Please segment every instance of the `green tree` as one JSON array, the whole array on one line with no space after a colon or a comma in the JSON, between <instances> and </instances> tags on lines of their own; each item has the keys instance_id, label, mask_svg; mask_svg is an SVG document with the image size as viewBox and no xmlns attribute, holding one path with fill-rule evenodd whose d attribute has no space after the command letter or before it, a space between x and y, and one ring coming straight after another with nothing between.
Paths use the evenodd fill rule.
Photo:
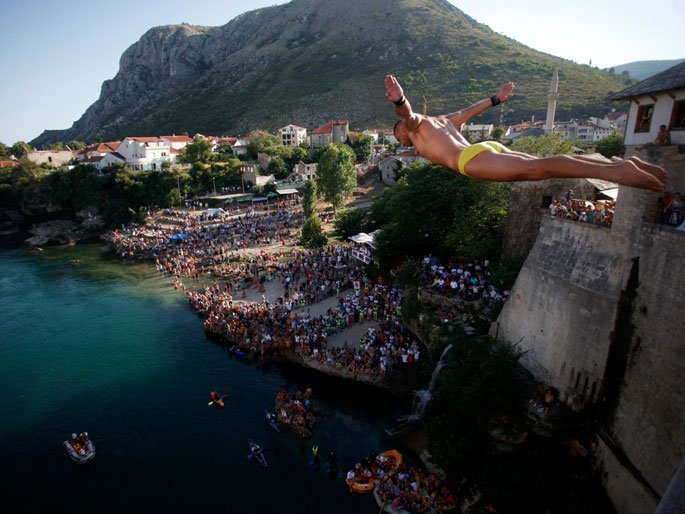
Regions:
<instances>
[{"instance_id":1,"label":"green tree","mask_svg":"<svg viewBox=\"0 0 685 514\"><path fill-rule=\"evenodd\" d=\"M317 186L315 181L310 180L306 182L304 189L303 202L303 209L304 215L306 219L316 215L317 191Z\"/></svg>"},{"instance_id":2,"label":"green tree","mask_svg":"<svg viewBox=\"0 0 685 514\"><path fill-rule=\"evenodd\" d=\"M620 131L615 130L610 134L596 142L596 150L606 158L617 157L621 157L625 154L624 138Z\"/></svg>"},{"instance_id":3,"label":"green tree","mask_svg":"<svg viewBox=\"0 0 685 514\"><path fill-rule=\"evenodd\" d=\"M283 158L277 156L272 158L267 167L267 174L274 175L277 180L282 180L286 178L290 174L290 170L287 165Z\"/></svg>"},{"instance_id":4,"label":"green tree","mask_svg":"<svg viewBox=\"0 0 685 514\"><path fill-rule=\"evenodd\" d=\"M218 162L224 162L235 156L234 155L231 145L227 144L221 144L217 146L215 151Z\"/></svg>"},{"instance_id":5,"label":"green tree","mask_svg":"<svg viewBox=\"0 0 685 514\"><path fill-rule=\"evenodd\" d=\"M196 162L205 163L209 162L212 156L212 143L207 139L197 134L193 139L193 142L185 146L179 153L177 158L178 162L191 164Z\"/></svg>"},{"instance_id":6,"label":"green tree","mask_svg":"<svg viewBox=\"0 0 685 514\"><path fill-rule=\"evenodd\" d=\"M307 151L305 148L298 146L291 147L285 147L286 151L282 156L290 170L298 163L307 159Z\"/></svg>"},{"instance_id":7,"label":"green tree","mask_svg":"<svg viewBox=\"0 0 685 514\"><path fill-rule=\"evenodd\" d=\"M26 156L29 152L33 151L30 145L22 141L19 141L14 143L10 149L10 152L15 158L19 159L22 157Z\"/></svg>"},{"instance_id":8,"label":"green tree","mask_svg":"<svg viewBox=\"0 0 685 514\"><path fill-rule=\"evenodd\" d=\"M440 256L481 257L497 257L508 197L508 184L467 179L447 169L431 164L419 164L409 168L394 188L387 188L372 206L370 216L373 226L382 229L376 240L380 265L386 270L400 264L408 257L420 258L429 253Z\"/></svg>"},{"instance_id":9,"label":"green tree","mask_svg":"<svg viewBox=\"0 0 685 514\"><path fill-rule=\"evenodd\" d=\"M510 427L522 428L525 418L525 403L529 395L519 378L518 363L522 353L512 346L484 338L458 338L445 356L445 364L439 377L431 409L435 414L428 423L429 449L436 463L450 476L457 477L465 475L473 479L479 476L484 458L492 448L492 440L489 434L495 420L507 419Z\"/></svg>"},{"instance_id":10,"label":"green tree","mask_svg":"<svg viewBox=\"0 0 685 514\"><path fill-rule=\"evenodd\" d=\"M346 197L350 195L356 186L357 182L357 175L354 163L355 155L348 145L339 143L329 145L323 154L318 164L317 172L318 176L317 183L317 187L323 198L333 206L334 212L341 206Z\"/></svg>"},{"instance_id":11,"label":"green tree","mask_svg":"<svg viewBox=\"0 0 685 514\"><path fill-rule=\"evenodd\" d=\"M540 157L548 157L558 155L572 154L574 151L572 142L568 140L563 140L561 133L554 133L538 137L522 137L515 140L511 147L512 150L521 152Z\"/></svg>"},{"instance_id":12,"label":"green tree","mask_svg":"<svg viewBox=\"0 0 685 514\"><path fill-rule=\"evenodd\" d=\"M499 141L504 135L505 131L504 127L498 126L493 131L492 135L492 139Z\"/></svg>"},{"instance_id":13,"label":"green tree","mask_svg":"<svg viewBox=\"0 0 685 514\"><path fill-rule=\"evenodd\" d=\"M307 248L320 248L326 245L327 241L327 236L323 233L320 220L319 220L318 216L314 215L306 219L306 220L303 226L300 241L301 245Z\"/></svg>"},{"instance_id":14,"label":"green tree","mask_svg":"<svg viewBox=\"0 0 685 514\"><path fill-rule=\"evenodd\" d=\"M70 140L67 145L71 150L76 152L82 150L87 147L86 146L85 142L74 140Z\"/></svg>"},{"instance_id":15,"label":"green tree","mask_svg":"<svg viewBox=\"0 0 685 514\"><path fill-rule=\"evenodd\" d=\"M0 142L0 159L8 159L10 155L10 148L6 145L4 143Z\"/></svg>"},{"instance_id":16,"label":"green tree","mask_svg":"<svg viewBox=\"0 0 685 514\"><path fill-rule=\"evenodd\" d=\"M50 146L50 149L54 151L61 151L65 150L65 146L63 142L62 141L58 141L54 143L53 142Z\"/></svg>"},{"instance_id":17,"label":"green tree","mask_svg":"<svg viewBox=\"0 0 685 514\"><path fill-rule=\"evenodd\" d=\"M346 143L352 148L355 154L357 162L366 162L371 155L373 140L371 136L363 134L357 134L355 135L351 135Z\"/></svg>"},{"instance_id":18,"label":"green tree","mask_svg":"<svg viewBox=\"0 0 685 514\"><path fill-rule=\"evenodd\" d=\"M276 136L264 131L253 131L250 135L250 141L247 148L247 155L249 159L256 160L259 153L265 153L271 155L278 155L280 151L284 148L280 137Z\"/></svg>"},{"instance_id":19,"label":"green tree","mask_svg":"<svg viewBox=\"0 0 685 514\"><path fill-rule=\"evenodd\" d=\"M338 212L334 221L334 225L340 238L346 239L365 230L365 218L367 211L359 208L354 208L352 209L345 209Z\"/></svg>"}]
</instances>

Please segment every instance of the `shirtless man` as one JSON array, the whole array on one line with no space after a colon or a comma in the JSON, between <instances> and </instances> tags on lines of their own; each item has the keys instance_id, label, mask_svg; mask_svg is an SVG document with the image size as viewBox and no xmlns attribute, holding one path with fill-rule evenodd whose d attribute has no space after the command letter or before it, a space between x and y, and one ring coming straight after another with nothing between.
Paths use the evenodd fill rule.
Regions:
<instances>
[{"instance_id":1,"label":"shirtless man","mask_svg":"<svg viewBox=\"0 0 685 514\"><path fill-rule=\"evenodd\" d=\"M385 79L386 99L394 103L396 112L400 118L393 132L402 145L415 147L419 154L436 164L449 168L471 177L493 181L527 181L554 178L595 178L633 187L651 190L661 194L668 179L667 172L661 167L647 163L635 157L615 162L606 159L600 160L591 157L568 155L539 158L524 153L512 151L497 142L489 141L472 145L458 132L457 127L490 107L509 100L513 95L514 83L507 83L502 85L496 95L457 112L440 116L427 116L413 112L410 104L404 95L402 88L394 76L388 74Z\"/></svg>"}]
</instances>

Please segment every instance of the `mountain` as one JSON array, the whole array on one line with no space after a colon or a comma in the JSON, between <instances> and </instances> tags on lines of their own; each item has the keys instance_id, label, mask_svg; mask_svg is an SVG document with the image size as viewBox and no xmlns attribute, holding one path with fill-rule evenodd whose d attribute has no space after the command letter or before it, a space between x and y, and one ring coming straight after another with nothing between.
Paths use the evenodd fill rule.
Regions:
<instances>
[{"instance_id":1,"label":"mountain","mask_svg":"<svg viewBox=\"0 0 685 514\"><path fill-rule=\"evenodd\" d=\"M290 3L246 12L220 27L177 25L152 28L122 54L117 76L103 83L99 99L66 131L46 131L30 143L37 147L57 141L82 140L86 142L119 139L127 135L154 135L166 133L243 134L255 128L274 129L291 123L311 128L331 119L348 119L353 129L391 126L395 114L384 98L383 78L388 72L397 75L415 109L434 114L456 110L493 94L503 81L517 82L516 96L504 106L504 121L514 122L545 115L549 85L554 69L559 68L560 96L557 106L557 119L586 114L600 115L613 106L604 98L626 86L626 77L608 73L531 49L482 25L445 0L294 0ZM482 123L496 121L502 111L494 108L477 119Z\"/></svg>"},{"instance_id":2,"label":"mountain","mask_svg":"<svg viewBox=\"0 0 685 514\"><path fill-rule=\"evenodd\" d=\"M639 80L643 80L657 74L685 61L685 59L677 59L673 60L661 60L637 61L616 66L613 69L615 74L620 74L626 72L632 77Z\"/></svg>"}]
</instances>

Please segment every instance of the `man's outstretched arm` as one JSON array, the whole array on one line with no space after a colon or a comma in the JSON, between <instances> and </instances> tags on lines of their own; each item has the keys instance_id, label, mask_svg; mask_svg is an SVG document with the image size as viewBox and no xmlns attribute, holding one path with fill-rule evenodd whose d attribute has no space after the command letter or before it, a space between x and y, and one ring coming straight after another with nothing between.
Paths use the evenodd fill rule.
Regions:
<instances>
[{"instance_id":1,"label":"man's outstretched arm","mask_svg":"<svg viewBox=\"0 0 685 514\"><path fill-rule=\"evenodd\" d=\"M465 123L473 117L483 112L491 107L507 101L513 96L514 84L510 82L502 85L494 96L480 101L462 110L446 115L446 116L458 129L462 123Z\"/></svg>"},{"instance_id":2,"label":"man's outstretched arm","mask_svg":"<svg viewBox=\"0 0 685 514\"><path fill-rule=\"evenodd\" d=\"M385 79L386 99L394 103L396 114L406 122L408 131L416 128L420 121L419 117L413 112L410 104L404 95L403 90L399 83L393 75L386 75Z\"/></svg>"}]
</instances>

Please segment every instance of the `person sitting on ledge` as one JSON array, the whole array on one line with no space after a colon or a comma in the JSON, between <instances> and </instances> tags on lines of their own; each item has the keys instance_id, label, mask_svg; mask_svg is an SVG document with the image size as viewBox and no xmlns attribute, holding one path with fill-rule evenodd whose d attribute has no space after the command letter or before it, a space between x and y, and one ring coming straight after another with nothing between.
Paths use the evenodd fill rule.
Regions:
<instances>
[{"instance_id":1,"label":"person sitting on ledge","mask_svg":"<svg viewBox=\"0 0 685 514\"><path fill-rule=\"evenodd\" d=\"M525 153L512 151L496 141L486 141L472 145L458 132L457 127L491 107L507 101L513 97L514 83L504 83L495 95L454 113L438 116L428 116L413 112L400 84L394 76L388 74L385 78L386 99L395 104L396 113L400 119L394 127L394 135L403 146L414 146L418 153L435 164L443 166L474 178L493 181L528 181L552 178L594 178L662 193L669 177L663 168L633 157L615 162L606 159L602 161L586 156L567 155L538 158Z\"/></svg>"},{"instance_id":2,"label":"person sitting on ledge","mask_svg":"<svg viewBox=\"0 0 685 514\"><path fill-rule=\"evenodd\" d=\"M661 124L659 128L659 131L656 138L654 142L655 145L670 145L670 134L665 125Z\"/></svg>"}]
</instances>

